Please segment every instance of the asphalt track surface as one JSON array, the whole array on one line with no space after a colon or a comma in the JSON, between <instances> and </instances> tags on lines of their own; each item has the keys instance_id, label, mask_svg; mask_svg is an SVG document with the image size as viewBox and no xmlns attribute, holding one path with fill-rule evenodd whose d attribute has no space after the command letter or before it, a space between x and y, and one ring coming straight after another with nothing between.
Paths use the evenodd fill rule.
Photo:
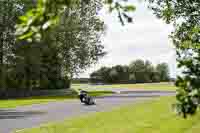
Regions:
<instances>
[{"instance_id":1,"label":"asphalt track surface","mask_svg":"<svg viewBox=\"0 0 200 133\"><path fill-rule=\"evenodd\" d=\"M0 133L13 133L13 131L22 130L25 128L29 128L36 127L42 124L49 123L47 122L61 121L65 119L76 117L90 113L93 113L103 111L108 111L114 108L116 108L125 105L131 104L135 102L139 102L147 100L151 100L151 99L156 97L173 95L176 94L172 91L144 91L140 90L134 91L127 89L118 89L116 94L109 95L105 96L102 96L95 98L97 104L92 106L88 106L81 104L79 100L68 100L48 103L46 104L37 104L29 106L19 107L12 109L0 109Z\"/></svg>"}]
</instances>

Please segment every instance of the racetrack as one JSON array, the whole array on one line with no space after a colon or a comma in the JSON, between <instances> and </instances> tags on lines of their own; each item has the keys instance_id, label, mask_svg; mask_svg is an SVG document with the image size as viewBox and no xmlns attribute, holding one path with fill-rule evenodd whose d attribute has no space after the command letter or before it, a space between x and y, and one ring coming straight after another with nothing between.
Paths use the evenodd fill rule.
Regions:
<instances>
[{"instance_id":1,"label":"racetrack","mask_svg":"<svg viewBox=\"0 0 200 133\"><path fill-rule=\"evenodd\" d=\"M30 128L33 127L50 122L61 121L65 119L76 117L90 113L92 113L102 111L108 111L114 108L125 105L131 104L135 102L142 102L146 100L151 100L156 97L173 95L176 93L172 91L141 91L143 90L136 91L125 89L120 89L120 92L118 89L118 94L114 94L105 96L102 96L95 98L97 104L93 106L88 106L82 105L78 99L76 100L68 100L64 101L52 102L47 104L35 105L20 107L13 109L0 109L0 133L12 133L12 131L19 130L26 128Z\"/></svg>"}]
</instances>

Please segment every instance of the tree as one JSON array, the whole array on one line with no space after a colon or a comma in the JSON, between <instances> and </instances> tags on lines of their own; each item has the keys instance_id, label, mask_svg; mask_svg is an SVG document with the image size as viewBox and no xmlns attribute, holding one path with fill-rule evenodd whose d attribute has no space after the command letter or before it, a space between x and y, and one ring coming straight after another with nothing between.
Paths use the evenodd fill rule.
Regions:
<instances>
[{"instance_id":1,"label":"tree","mask_svg":"<svg viewBox=\"0 0 200 133\"><path fill-rule=\"evenodd\" d=\"M120 75L118 71L116 70L118 69L112 68L111 69L110 73L109 71L110 81L108 82L113 83L119 83L120 81L119 75Z\"/></svg>"},{"instance_id":2,"label":"tree","mask_svg":"<svg viewBox=\"0 0 200 133\"><path fill-rule=\"evenodd\" d=\"M90 77L93 83L94 82L101 82L99 81L106 83L128 83L129 81L129 70L127 66L117 65L110 68L108 67L102 67L98 70L93 72L94 73L91 73Z\"/></svg>"},{"instance_id":3,"label":"tree","mask_svg":"<svg viewBox=\"0 0 200 133\"><path fill-rule=\"evenodd\" d=\"M168 64L164 63L160 63L162 64L158 64L156 67L157 72L160 78L160 81L163 82L169 81L170 77L169 76L169 69Z\"/></svg>"},{"instance_id":4,"label":"tree","mask_svg":"<svg viewBox=\"0 0 200 133\"><path fill-rule=\"evenodd\" d=\"M151 62L147 60L145 62L145 68L146 78L147 82L152 82L156 81L152 78L155 78L153 77L155 74L155 69Z\"/></svg>"},{"instance_id":5,"label":"tree","mask_svg":"<svg viewBox=\"0 0 200 133\"><path fill-rule=\"evenodd\" d=\"M175 26L175 30L172 34L171 37L176 48L178 65L179 68L183 68L183 75L177 78L176 84L179 88L177 92L177 102L175 106L178 113L182 115L186 118L188 114L190 115L195 114L200 104L200 68L200 38L200 0L165 0L167 1L159 0L149 0L151 4L151 8L155 11L155 15L164 20L168 23L173 23Z\"/></svg>"},{"instance_id":6,"label":"tree","mask_svg":"<svg viewBox=\"0 0 200 133\"><path fill-rule=\"evenodd\" d=\"M146 74L145 73L146 69L145 66L145 62L142 60L139 59L134 61L129 65L129 69L130 73L135 75L136 83L143 83L148 82L147 79L148 81L147 77L148 78Z\"/></svg>"},{"instance_id":7,"label":"tree","mask_svg":"<svg viewBox=\"0 0 200 133\"><path fill-rule=\"evenodd\" d=\"M1 78L5 79L4 84L8 86L0 87L9 89L11 88L15 88L19 90L23 88L28 92L35 88L46 88L44 89L57 88L64 81L83 70L91 64L96 62L99 58L105 54L100 38L104 33L105 28L104 24L97 15L97 12L101 9L102 5L100 1L95 1L88 3L90 4L83 5L84 3L77 4L75 8L71 8L63 13L61 17L62 18L57 26L53 28L48 30L48 34L45 33L43 37L39 42L35 40L29 43L27 40L16 40L14 34L15 29L15 25L18 20L18 16L23 15L25 11L31 8L35 5L35 2L31 1L28 2L23 0L16 1L12 0L6 1L6 0L1 2L3 3L0 6L3 12L0 17L0 21L2 25L0 25L1 31L2 49L7 52L2 52L2 62L1 66L2 70L6 76L1 75ZM3 10L4 7L7 10ZM4 70L6 65L6 71ZM14 8L16 5L16 9Z\"/></svg>"},{"instance_id":8,"label":"tree","mask_svg":"<svg viewBox=\"0 0 200 133\"><path fill-rule=\"evenodd\" d=\"M0 82L1 80L0 87L2 88L6 88L6 79L8 75L7 74L8 69L12 63L10 61L13 57L13 51L16 43L15 41L15 37L13 34L15 31L15 24L17 23L18 17L22 15L23 10L22 10L16 5L20 5L22 2L22 0L2 0L4 1L0 1L0 13L1 11L0 18ZM27 5L29 5L28 3Z\"/></svg>"},{"instance_id":9,"label":"tree","mask_svg":"<svg viewBox=\"0 0 200 133\"><path fill-rule=\"evenodd\" d=\"M107 67L103 67L101 68L97 71L99 74L99 75L104 83L109 83L111 80L111 78L109 74L111 70L111 68Z\"/></svg>"},{"instance_id":10,"label":"tree","mask_svg":"<svg viewBox=\"0 0 200 133\"><path fill-rule=\"evenodd\" d=\"M147 60L145 61L139 59L132 62L129 66L130 75L133 75L130 77L133 77L136 81L136 83L141 83L156 82L165 81L169 81L169 69L168 64L164 63L159 64L155 67L153 66L151 62Z\"/></svg>"},{"instance_id":11,"label":"tree","mask_svg":"<svg viewBox=\"0 0 200 133\"><path fill-rule=\"evenodd\" d=\"M97 62L100 57L104 56L105 52L103 51L104 47L101 43L101 38L105 31L105 26L104 24L97 15L98 11L101 9L102 5L103 4L99 1L92 1L88 4L83 3L69 10L70 11L66 10L61 19L60 24L58 24L56 28L52 29L52 32L49 32L48 36L46 40L49 43L58 49L57 51L61 61L62 59L62 70L64 74L69 76L72 77L88 67L92 64Z\"/></svg>"},{"instance_id":12,"label":"tree","mask_svg":"<svg viewBox=\"0 0 200 133\"><path fill-rule=\"evenodd\" d=\"M134 73L130 73L132 74L129 74L129 82L132 83L136 83L136 78Z\"/></svg>"},{"instance_id":13,"label":"tree","mask_svg":"<svg viewBox=\"0 0 200 133\"><path fill-rule=\"evenodd\" d=\"M128 65L124 65L123 67L122 65L123 69L121 76L123 78L121 79L123 83L129 83L130 82L129 77L130 79L130 74Z\"/></svg>"},{"instance_id":14,"label":"tree","mask_svg":"<svg viewBox=\"0 0 200 133\"><path fill-rule=\"evenodd\" d=\"M110 78L113 80L110 82L117 83L127 83L129 80L129 70L127 66L117 65L113 67L112 66L110 73Z\"/></svg>"}]
</instances>

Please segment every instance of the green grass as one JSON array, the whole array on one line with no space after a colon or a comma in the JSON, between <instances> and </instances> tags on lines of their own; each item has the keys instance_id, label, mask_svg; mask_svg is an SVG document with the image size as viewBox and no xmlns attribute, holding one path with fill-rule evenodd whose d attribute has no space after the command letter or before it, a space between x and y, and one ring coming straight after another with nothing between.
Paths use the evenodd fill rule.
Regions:
<instances>
[{"instance_id":1,"label":"green grass","mask_svg":"<svg viewBox=\"0 0 200 133\"><path fill-rule=\"evenodd\" d=\"M54 123L50 123L37 128L29 129L18 132L19 133L170 133L168 132L175 133L199 133L200 125L200 113L193 117L191 117L186 120L178 116L172 112L171 107L172 102L173 103L174 99L170 97L166 97L168 98L163 98L155 100L142 103L133 104L132 106L122 107L109 112L101 112L89 115L74 119L63 121L65 122Z\"/></svg>"},{"instance_id":2,"label":"green grass","mask_svg":"<svg viewBox=\"0 0 200 133\"><path fill-rule=\"evenodd\" d=\"M41 104L45 103L58 101L62 100L73 99L77 98L77 95L75 94L71 95L61 96L44 96L32 97L26 98L14 99L4 100L0 100L0 109L3 108L14 108L19 106L23 106L35 104ZM99 96L114 93L110 91L92 91L88 93L90 94L88 95L95 96Z\"/></svg>"},{"instance_id":3,"label":"green grass","mask_svg":"<svg viewBox=\"0 0 200 133\"><path fill-rule=\"evenodd\" d=\"M115 92L109 91L90 91L87 93L91 96L95 97L105 95L113 94Z\"/></svg>"},{"instance_id":4,"label":"green grass","mask_svg":"<svg viewBox=\"0 0 200 133\"><path fill-rule=\"evenodd\" d=\"M82 85L83 89L84 87L88 88L86 87L91 88L103 88L101 89L110 88L115 88L113 89L121 88L130 89L134 89L139 90L137 89L152 90L175 90L177 89L176 86L175 86L171 83L146 83L142 84L120 84L104 85L89 86L86 84L74 84L71 86L75 88L78 87L80 88Z\"/></svg>"},{"instance_id":5,"label":"green grass","mask_svg":"<svg viewBox=\"0 0 200 133\"><path fill-rule=\"evenodd\" d=\"M4 100L0 100L0 109L3 108L14 108L20 106L30 105L35 104L41 104L45 103L58 101L60 100L71 99L75 97L73 96L41 96L39 97L34 97L26 98L14 99Z\"/></svg>"}]
</instances>

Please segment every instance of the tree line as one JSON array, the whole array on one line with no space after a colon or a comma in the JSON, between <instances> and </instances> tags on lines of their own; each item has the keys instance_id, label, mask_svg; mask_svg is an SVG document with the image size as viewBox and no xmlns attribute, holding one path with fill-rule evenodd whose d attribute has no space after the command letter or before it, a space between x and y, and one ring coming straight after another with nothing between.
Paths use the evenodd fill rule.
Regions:
<instances>
[{"instance_id":1,"label":"tree line","mask_svg":"<svg viewBox=\"0 0 200 133\"><path fill-rule=\"evenodd\" d=\"M90 74L90 79L92 83L100 83L98 82L107 83L143 83L162 82L166 82L170 80L170 76L168 64L166 63L162 63L158 64L155 66L149 61L148 60L144 61L144 60L143 60L140 59L132 61L129 65L118 65L111 67L102 67L96 71Z\"/></svg>"}]
</instances>

